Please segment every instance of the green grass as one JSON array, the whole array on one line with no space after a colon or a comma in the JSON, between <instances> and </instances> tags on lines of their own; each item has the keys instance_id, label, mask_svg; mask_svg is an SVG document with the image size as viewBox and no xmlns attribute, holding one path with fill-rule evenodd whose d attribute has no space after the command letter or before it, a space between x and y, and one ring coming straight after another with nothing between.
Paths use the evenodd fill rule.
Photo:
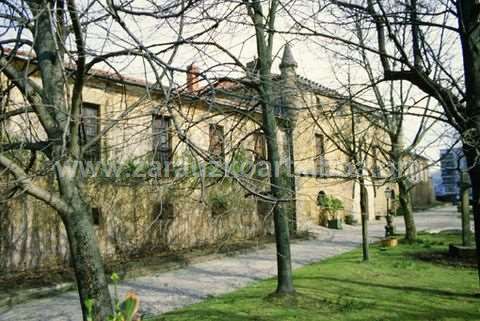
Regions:
<instances>
[{"instance_id":1,"label":"green grass","mask_svg":"<svg viewBox=\"0 0 480 321\"><path fill-rule=\"evenodd\" d=\"M480 320L480 298L475 295L478 291L478 281L475 270L471 268L455 267L419 260L414 257L415 253L430 251L446 250L448 243L458 242L460 236L449 234L421 234L418 242L412 245L402 244L398 248L384 249L376 245L371 247L371 260L367 263L361 263L361 252L356 250L320 263L310 265L295 271L294 281L297 292L296 296L281 298L269 296L275 288L276 282L272 279L260 282L229 294L208 299L203 302L157 317L155 321L238 321L335 320L387 321L400 320L413 321Z\"/></svg>"}]
</instances>

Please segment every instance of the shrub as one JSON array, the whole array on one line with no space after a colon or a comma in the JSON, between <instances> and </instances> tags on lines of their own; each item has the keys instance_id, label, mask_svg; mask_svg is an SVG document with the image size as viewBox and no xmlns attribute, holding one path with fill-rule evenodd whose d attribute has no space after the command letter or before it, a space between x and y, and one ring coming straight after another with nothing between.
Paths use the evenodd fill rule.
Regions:
<instances>
[{"instance_id":1,"label":"shrub","mask_svg":"<svg viewBox=\"0 0 480 321\"><path fill-rule=\"evenodd\" d=\"M322 208L326 211L329 217L329 219L337 219L338 211L344 208L344 205L341 199L335 197L330 195L325 195L317 199L317 205Z\"/></svg>"}]
</instances>

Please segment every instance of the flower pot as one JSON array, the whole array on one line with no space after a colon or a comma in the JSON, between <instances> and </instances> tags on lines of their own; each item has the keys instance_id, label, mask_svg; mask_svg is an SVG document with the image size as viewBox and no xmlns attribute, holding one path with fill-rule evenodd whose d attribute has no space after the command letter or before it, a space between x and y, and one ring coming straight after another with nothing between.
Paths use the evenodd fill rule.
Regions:
<instances>
[{"instance_id":1,"label":"flower pot","mask_svg":"<svg viewBox=\"0 0 480 321\"><path fill-rule=\"evenodd\" d=\"M356 225L358 223L356 219L355 219L353 215L346 215L345 218L345 223L349 225Z\"/></svg>"},{"instance_id":2,"label":"flower pot","mask_svg":"<svg viewBox=\"0 0 480 321\"><path fill-rule=\"evenodd\" d=\"M387 247L396 247L398 244L398 239L394 238L386 238L381 241L382 246Z\"/></svg>"},{"instance_id":3,"label":"flower pot","mask_svg":"<svg viewBox=\"0 0 480 321\"><path fill-rule=\"evenodd\" d=\"M342 220L340 219L331 219L333 220L328 220L328 228L333 229L338 229L338 230L342 229Z\"/></svg>"}]
</instances>

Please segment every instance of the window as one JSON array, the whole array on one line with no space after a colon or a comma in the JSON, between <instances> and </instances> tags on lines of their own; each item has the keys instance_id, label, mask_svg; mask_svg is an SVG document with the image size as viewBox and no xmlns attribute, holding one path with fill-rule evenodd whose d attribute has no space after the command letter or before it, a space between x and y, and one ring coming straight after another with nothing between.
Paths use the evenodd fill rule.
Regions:
<instances>
[{"instance_id":1,"label":"window","mask_svg":"<svg viewBox=\"0 0 480 321\"><path fill-rule=\"evenodd\" d=\"M264 133L258 132L254 134L254 144L255 162L258 162L266 160L266 145Z\"/></svg>"},{"instance_id":2,"label":"window","mask_svg":"<svg viewBox=\"0 0 480 321\"><path fill-rule=\"evenodd\" d=\"M220 216L224 215L228 213L229 207L229 203L223 196L219 195L217 195L211 200L210 207L212 217Z\"/></svg>"},{"instance_id":3,"label":"window","mask_svg":"<svg viewBox=\"0 0 480 321\"><path fill-rule=\"evenodd\" d=\"M419 168L418 164L416 160L413 160L411 164L411 178L414 182L418 182L419 180Z\"/></svg>"},{"instance_id":4,"label":"window","mask_svg":"<svg viewBox=\"0 0 480 321\"><path fill-rule=\"evenodd\" d=\"M84 146L98 136L100 127L99 120L99 105L84 102L82 106L79 132L80 145ZM100 140L98 140L86 150L84 152L84 160L91 161L100 161Z\"/></svg>"},{"instance_id":5,"label":"window","mask_svg":"<svg viewBox=\"0 0 480 321\"><path fill-rule=\"evenodd\" d=\"M445 185L445 192L448 193L456 193L457 191L457 189L455 185Z\"/></svg>"},{"instance_id":6,"label":"window","mask_svg":"<svg viewBox=\"0 0 480 321\"><path fill-rule=\"evenodd\" d=\"M457 181L457 177L453 176L449 176L451 177L443 177L442 182L445 184L454 184L458 183Z\"/></svg>"},{"instance_id":7,"label":"window","mask_svg":"<svg viewBox=\"0 0 480 321\"><path fill-rule=\"evenodd\" d=\"M321 190L317 195L317 205L321 207L325 207L326 205L327 197L327 193L326 195L325 191Z\"/></svg>"},{"instance_id":8,"label":"window","mask_svg":"<svg viewBox=\"0 0 480 321\"><path fill-rule=\"evenodd\" d=\"M169 202L164 201L162 202L158 202L154 204L152 214L152 222L155 222L167 220L173 220L174 218L174 208L173 204Z\"/></svg>"},{"instance_id":9,"label":"window","mask_svg":"<svg viewBox=\"0 0 480 321\"><path fill-rule=\"evenodd\" d=\"M224 147L224 131L223 127L215 124L211 124L209 128L209 152L212 157L217 160L221 160L223 161L225 156Z\"/></svg>"},{"instance_id":10,"label":"window","mask_svg":"<svg viewBox=\"0 0 480 321\"><path fill-rule=\"evenodd\" d=\"M315 159L315 167L317 174L321 175L323 176L328 175L328 164L325 157L325 145L324 136L321 134L315 134L315 139L316 151L314 161Z\"/></svg>"},{"instance_id":11,"label":"window","mask_svg":"<svg viewBox=\"0 0 480 321\"><path fill-rule=\"evenodd\" d=\"M282 96L283 97L279 97L274 105L274 115L277 117L286 119L287 117L288 119L288 111L287 102L286 102L284 97Z\"/></svg>"},{"instance_id":12,"label":"window","mask_svg":"<svg viewBox=\"0 0 480 321\"><path fill-rule=\"evenodd\" d=\"M171 118L159 115L154 115L152 121L152 129L153 157L154 161L159 162L162 170L165 170L170 168L171 159L172 155L171 136L170 125L170 119Z\"/></svg>"},{"instance_id":13,"label":"window","mask_svg":"<svg viewBox=\"0 0 480 321\"><path fill-rule=\"evenodd\" d=\"M325 158L325 151L324 136L321 134L315 134L316 152L316 157L319 158Z\"/></svg>"},{"instance_id":14,"label":"window","mask_svg":"<svg viewBox=\"0 0 480 321\"><path fill-rule=\"evenodd\" d=\"M91 213L92 221L95 226L100 226L102 222L101 208L100 208L95 207L91 208Z\"/></svg>"}]
</instances>

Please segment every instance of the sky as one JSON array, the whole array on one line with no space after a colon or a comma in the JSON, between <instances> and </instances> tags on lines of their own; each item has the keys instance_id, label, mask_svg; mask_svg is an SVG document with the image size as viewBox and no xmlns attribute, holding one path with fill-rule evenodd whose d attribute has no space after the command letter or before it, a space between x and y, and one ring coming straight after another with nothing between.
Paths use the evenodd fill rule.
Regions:
<instances>
[{"instance_id":1,"label":"sky","mask_svg":"<svg viewBox=\"0 0 480 321\"><path fill-rule=\"evenodd\" d=\"M174 81L177 86L185 83L185 73L181 71L186 69L189 64L194 63L213 77L220 75L239 76L238 69L232 69L230 65L225 65L224 61L233 61L222 50L210 45L181 46L172 58L173 50L167 50L171 42L187 38L215 25L214 18L220 18L220 25L199 38L203 41L216 42L245 64L256 57L256 47L253 29L247 17L237 14L238 10L230 11L237 3L208 6L216 2L201 2L201 6L185 18L180 38L180 28L177 20L168 20L152 17L136 16L131 18L121 14L131 33L127 32L111 19L103 20L85 30L87 47L90 52L98 54L121 49L132 48L140 43L145 46L158 45L150 50L155 53L160 62L179 69L174 74ZM342 84L346 83L349 73L350 81L360 83L365 82L365 73L347 62L343 56L349 54L348 49L335 47L331 41L321 37L307 37L296 34L277 33L275 37L273 49L274 55L273 72L277 73L283 47L286 42L290 43L296 60L298 64L297 73L330 88L342 90ZM428 133L418 151L433 160L439 157L439 149L449 146L454 135L451 128L443 124L435 124ZM112 60L112 64L122 73L130 76L152 80L152 70L145 60L131 57L123 57ZM420 120L415 117L408 117L405 122L404 132L407 143L415 136ZM290 19L284 15L279 15L276 24L278 30L297 32ZM313 27L323 32L322 22L331 22L335 17L327 16L327 11L314 14L320 24ZM100 16L103 11L100 3L92 7L81 19L89 19ZM144 8L148 13L154 10L147 0L133 1L137 8ZM295 12L298 19L308 18L308 9L302 8ZM80 1L80 10L88 6L88 1ZM105 64L97 66L104 69L109 67ZM450 48L453 53L460 48ZM352 35L344 34L346 38ZM163 49L165 53L158 53ZM166 2L155 2L161 4Z\"/></svg>"}]
</instances>

